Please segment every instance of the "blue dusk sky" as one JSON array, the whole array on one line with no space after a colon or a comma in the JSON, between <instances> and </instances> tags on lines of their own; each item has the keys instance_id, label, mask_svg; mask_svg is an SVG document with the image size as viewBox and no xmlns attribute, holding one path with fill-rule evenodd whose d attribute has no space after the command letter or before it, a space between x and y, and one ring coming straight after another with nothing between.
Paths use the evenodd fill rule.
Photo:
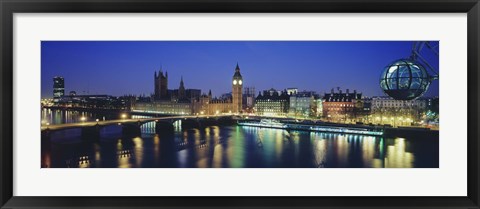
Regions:
<instances>
[{"instance_id":1,"label":"blue dusk sky","mask_svg":"<svg viewBox=\"0 0 480 209\"><path fill-rule=\"evenodd\" d=\"M51 98L53 89L53 77L62 76L65 80L65 93L75 91L79 94L107 94L117 96L129 94L143 94L150 95L154 90L154 72L161 69L169 75L169 89L177 89L182 75L186 88L200 89L206 93L210 88L215 96L231 92L231 83L235 67L238 61L244 81L244 87L251 86L260 91L272 88L281 90L286 88L295 87L301 90L317 91L322 94L333 88L356 90L367 96L380 96L384 95L379 85L379 78L384 67L395 60L410 57L413 42L409 41L41 41L41 88L42 98ZM427 50L423 50L425 58L438 72L439 60L434 54ZM425 96L438 96L438 79L431 85Z\"/></svg>"}]
</instances>

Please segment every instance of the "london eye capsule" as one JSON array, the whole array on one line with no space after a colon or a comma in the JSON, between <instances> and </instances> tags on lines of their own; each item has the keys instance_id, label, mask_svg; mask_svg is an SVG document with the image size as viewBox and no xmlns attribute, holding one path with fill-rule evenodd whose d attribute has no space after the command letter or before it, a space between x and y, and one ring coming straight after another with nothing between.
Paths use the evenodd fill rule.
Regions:
<instances>
[{"instance_id":1,"label":"london eye capsule","mask_svg":"<svg viewBox=\"0 0 480 209\"><path fill-rule=\"evenodd\" d=\"M428 73L423 65L413 60L409 59L401 59L393 62L385 67L380 79L380 85L383 91L388 95L393 98L397 100L412 100L417 98L421 96L425 93L429 86L432 81L432 77Z\"/></svg>"}]
</instances>

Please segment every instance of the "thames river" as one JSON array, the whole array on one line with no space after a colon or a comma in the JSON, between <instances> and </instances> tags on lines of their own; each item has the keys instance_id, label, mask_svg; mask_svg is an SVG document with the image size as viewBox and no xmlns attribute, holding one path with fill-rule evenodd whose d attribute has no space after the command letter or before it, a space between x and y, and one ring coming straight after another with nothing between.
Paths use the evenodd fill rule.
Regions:
<instances>
[{"instance_id":1,"label":"thames river","mask_svg":"<svg viewBox=\"0 0 480 209\"><path fill-rule=\"evenodd\" d=\"M151 122L142 126L142 135L135 137L122 134L121 126L110 126L102 129L99 140L94 141L82 139L80 130L76 129L61 131L52 133L50 143L42 143L41 168L439 168L439 146L438 139L416 138L389 138L347 134L341 134L299 131L289 131L278 129L262 128L239 126L212 126L199 129L182 130L178 125L173 133L155 134L155 123ZM90 113L74 111L61 111L42 109L42 123L57 124L79 122L79 118L83 117L91 121L97 119L102 120L117 119L119 115L98 115Z\"/></svg>"}]
</instances>

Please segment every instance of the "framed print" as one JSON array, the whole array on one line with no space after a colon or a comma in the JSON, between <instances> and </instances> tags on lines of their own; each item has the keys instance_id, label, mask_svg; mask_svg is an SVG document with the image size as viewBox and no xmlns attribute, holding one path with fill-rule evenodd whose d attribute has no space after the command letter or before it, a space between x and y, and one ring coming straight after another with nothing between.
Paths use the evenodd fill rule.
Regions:
<instances>
[{"instance_id":1,"label":"framed print","mask_svg":"<svg viewBox=\"0 0 480 209\"><path fill-rule=\"evenodd\" d=\"M478 135L479 5L477 1L342 1L183 1L40 1L2 1L1 112L1 208L117 208L200 208L211 207L234 208L314 207L323 208L479 208Z\"/></svg>"}]
</instances>

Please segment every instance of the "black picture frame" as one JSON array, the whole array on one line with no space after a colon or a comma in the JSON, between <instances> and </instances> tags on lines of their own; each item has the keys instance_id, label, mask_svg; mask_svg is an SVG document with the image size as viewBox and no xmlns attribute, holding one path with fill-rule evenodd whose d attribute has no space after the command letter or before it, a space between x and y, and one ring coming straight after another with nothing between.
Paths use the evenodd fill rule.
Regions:
<instances>
[{"instance_id":1,"label":"black picture frame","mask_svg":"<svg viewBox=\"0 0 480 209\"><path fill-rule=\"evenodd\" d=\"M480 5L478 0L385 0L381 1L375 0L236 0L143 0L139 1L131 0L92 0L88 1L74 0L0 0L1 16L1 52L0 59L1 67L0 102L1 134L0 153L0 205L4 208L158 208L299 208L313 207L322 208L479 208L479 145L478 141L479 131L478 123L479 113L478 109L479 91L479 64L480 56L479 35ZM203 12L256 13L260 12L273 13L285 12L290 13L398 13L468 13L468 160L468 195L464 197L307 197L29 197L13 196L13 132L13 87L13 13L118 13L116 12L137 13L184 13L191 12L196 13Z\"/></svg>"}]
</instances>

